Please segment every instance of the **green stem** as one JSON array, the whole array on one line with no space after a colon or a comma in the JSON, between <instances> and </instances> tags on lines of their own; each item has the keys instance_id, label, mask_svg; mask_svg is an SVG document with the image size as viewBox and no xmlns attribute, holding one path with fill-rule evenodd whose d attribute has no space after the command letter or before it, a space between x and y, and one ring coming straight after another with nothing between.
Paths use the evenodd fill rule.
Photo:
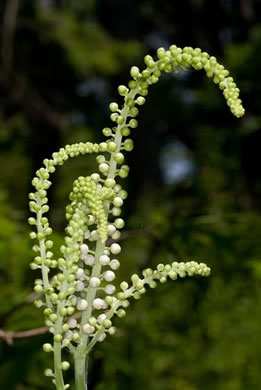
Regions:
<instances>
[{"instance_id":1,"label":"green stem","mask_svg":"<svg viewBox=\"0 0 261 390\"><path fill-rule=\"evenodd\" d=\"M61 343L59 342L54 342L54 369L56 389L59 390L63 390L65 389L64 384L62 371L61 364Z\"/></svg>"},{"instance_id":2,"label":"green stem","mask_svg":"<svg viewBox=\"0 0 261 390\"><path fill-rule=\"evenodd\" d=\"M90 343L90 347L88 346L88 342L89 336L84 334L82 331L82 326L87 323L92 313L92 303L96 295L96 288L88 287L87 298L88 305L87 310L83 313L81 321L80 342L76 349L74 357L75 362L75 380L76 390L87 390L87 372L86 359L88 358L89 352L93 346L97 341L98 337L103 329L101 329L96 336ZM130 108L125 104L122 111L122 116L126 119L122 125L118 125L115 136L115 142L117 145L117 149L111 156L109 164L108 178L114 178L116 173L117 168L117 164L113 157L114 153L120 152L122 137L121 133L121 129L126 123L126 122ZM91 277L99 277L102 267L99 262L100 257L104 252L105 245L98 239L96 246L95 263L93 267ZM135 90L131 90L128 95L128 98L134 98L139 88L138 86ZM107 215L108 215L110 203L106 200L105 205ZM114 315L112 311L111 316Z\"/></svg>"},{"instance_id":3,"label":"green stem","mask_svg":"<svg viewBox=\"0 0 261 390\"><path fill-rule=\"evenodd\" d=\"M83 348L77 348L76 352L75 353L75 390L87 390L88 386L87 385L87 356L84 352Z\"/></svg>"}]
</instances>

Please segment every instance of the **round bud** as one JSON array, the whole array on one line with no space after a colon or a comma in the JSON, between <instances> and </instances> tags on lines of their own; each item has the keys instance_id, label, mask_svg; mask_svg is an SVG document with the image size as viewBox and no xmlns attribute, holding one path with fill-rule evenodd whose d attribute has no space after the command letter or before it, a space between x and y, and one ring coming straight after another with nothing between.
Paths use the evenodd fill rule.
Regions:
<instances>
[{"instance_id":1,"label":"round bud","mask_svg":"<svg viewBox=\"0 0 261 390\"><path fill-rule=\"evenodd\" d=\"M110 258L106 255L101 255L99 259L100 264L104 266L108 265L110 262Z\"/></svg>"},{"instance_id":2,"label":"round bud","mask_svg":"<svg viewBox=\"0 0 261 390\"><path fill-rule=\"evenodd\" d=\"M143 105L145 102L145 98L143 96L139 96L136 100L136 103L139 105Z\"/></svg>"},{"instance_id":3,"label":"round bud","mask_svg":"<svg viewBox=\"0 0 261 390\"><path fill-rule=\"evenodd\" d=\"M139 77L140 73L139 68L135 66L132 66L130 70L130 74L132 78L133 77L135 79Z\"/></svg>"},{"instance_id":4,"label":"round bud","mask_svg":"<svg viewBox=\"0 0 261 390\"><path fill-rule=\"evenodd\" d=\"M95 277L91 277L89 281L90 288L91 287L95 288L99 287L100 283L101 283L99 278Z\"/></svg>"},{"instance_id":5,"label":"round bud","mask_svg":"<svg viewBox=\"0 0 261 390\"><path fill-rule=\"evenodd\" d=\"M55 342L61 342L62 340L62 335L60 334L56 334L53 339L54 339Z\"/></svg>"},{"instance_id":6,"label":"round bud","mask_svg":"<svg viewBox=\"0 0 261 390\"><path fill-rule=\"evenodd\" d=\"M107 178L104 183L105 187L112 188L115 186L116 182L115 180L111 178Z\"/></svg>"},{"instance_id":7,"label":"round bud","mask_svg":"<svg viewBox=\"0 0 261 390\"><path fill-rule=\"evenodd\" d=\"M123 309L119 309L116 313L119 318L123 318L126 314L126 311Z\"/></svg>"},{"instance_id":8,"label":"round bud","mask_svg":"<svg viewBox=\"0 0 261 390\"><path fill-rule=\"evenodd\" d=\"M110 335L114 335L116 332L116 327L112 327L110 328L109 328L108 332Z\"/></svg>"},{"instance_id":9,"label":"round bud","mask_svg":"<svg viewBox=\"0 0 261 390\"><path fill-rule=\"evenodd\" d=\"M103 135L109 137L112 135L112 132L110 128L104 128L102 131Z\"/></svg>"},{"instance_id":10,"label":"round bud","mask_svg":"<svg viewBox=\"0 0 261 390\"><path fill-rule=\"evenodd\" d=\"M97 183L98 183L100 179L100 175L97 173L93 173L91 176L92 180L96 181L94 182Z\"/></svg>"},{"instance_id":11,"label":"round bud","mask_svg":"<svg viewBox=\"0 0 261 390\"><path fill-rule=\"evenodd\" d=\"M69 328L73 329L77 327L77 321L76 319L71 317L68 321L67 324L69 327Z\"/></svg>"},{"instance_id":12,"label":"round bud","mask_svg":"<svg viewBox=\"0 0 261 390\"><path fill-rule=\"evenodd\" d=\"M94 326L93 326L88 323L84 325L83 326L82 328L84 333L89 335L93 333L94 333L95 329Z\"/></svg>"},{"instance_id":13,"label":"round bud","mask_svg":"<svg viewBox=\"0 0 261 390\"><path fill-rule=\"evenodd\" d=\"M128 286L129 287L127 282L123 281L124 282L121 282L120 287L124 292L127 288L128 290Z\"/></svg>"},{"instance_id":14,"label":"round bud","mask_svg":"<svg viewBox=\"0 0 261 390\"><path fill-rule=\"evenodd\" d=\"M106 304L104 300L100 298L95 298L93 301L93 308L97 310L100 310L106 307Z\"/></svg>"},{"instance_id":15,"label":"round bud","mask_svg":"<svg viewBox=\"0 0 261 390\"><path fill-rule=\"evenodd\" d=\"M110 103L109 107L110 111L115 112L119 111L118 110L118 104L114 102L113 102L111 103Z\"/></svg>"},{"instance_id":16,"label":"round bud","mask_svg":"<svg viewBox=\"0 0 261 390\"><path fill-rule=\"evenodd\" d=\"M87 254L89 250L89 248L87 244L82 244L80 247L81 253L83 254Z\"/></svg>"},{"instance_id":17,"label":"round bud","mask_svg":"<svg viewBox=\"0 0 261 390\"><path fill-rule=\"evenodd\" d=\"M104 290L106 294L110 295L114 294L114 293L116 289L116 287L114 285L110 284L109 284L105 286Z\"/></svg>"},{"instance_id":18,"label":"round bud","mask_svg":"<svg viewBox=\"0 0 261 390\"><path fill-rule=\"evenodd\" d=\"M119 207L121 207L123 205L123 201L121 197L116 196L113 201L114 206Z\"/></svg>"},{"instance_id":19,"label":"round bud","mask_svg":"<svg viewBox=\"0 0 261 390\"><path fill-rule=\"evenodd\" d=\"M114 254L119 254L121 252L121 248L119 244L115 243L113 243L110 247L111 253Z\"/></svg>"},{"instance_id":20,"label":"round bud","mask_svg":"<svg viewBox=\"0 0 261 390\"><path fill-rule=\"evenodd\" d=\"M112 271L108 270L103 273L104 280L110 282L114 280L115 278L115 273Z\"/></svg>"},{"instance_id":21,"label":"round bud","mask_svg":"<svg viewBox=\"0 0 261 390\"><path fill-rule=\"evenodd\" d=\"M116 230L116 226L115 228L116 224L115 226L111 224L110 223L107 227L107 229L108 235L112 235ZM115 225L115 220L114 223Z\"/></svg>"},{"instance_id":22,"label":"round bud","mask_svg":"<svg viewBox=\"0 0 261 390\"><path fill-rule=\"evenodd\" d=\"M108 143L108 151L111 152L115 152L115 151L117 148L117 144L115 142L111 141L109 142Z\"/></svg>"},{"instance_id":23,"label":"round bud","mask_svg":"<svg viewBox=\"0 0 261 390\"><path fill-rule=\"evenodd\" d=\"M102 172L104 174L108 172L109 168L109 165L106 163L102 163L98 165L100 166L98 167L101 173Z\"/></svg>"},{"instance_id":24,"label":"round bud","mask_svg":"<svg viewBox=\"0 0 261 390\"><path fill-rule=\"evenodd\" d=\"M121 218L116 218L114 222L115 227L118 229L122 229L124 227L125 223L123 219Z\"/></svg>"},{"instance_id":25,"label":"round bud","mask_svg":"<svg viewBox=\"0 0 261 390\"><path fill-rule=\"evenodd\" d=\"M43 348L44 352L49 352L53 351L53 348L51 344L47 343L45 343L44 345L43 343Z\"/></svg>"},{"instance_id":26,"label":"round bud","mask_svg":"<svg viewBox=\"0 0 261 390\"><path fill-rule=\"evenodd\" d=\"M128 92L128 88L126 86L122 85L121 84L118 88L118 92L121 96L125 96Z\"/></svg>"},{"instance_id":27,"label":"round bud","mask_svg":"<svg viewBox=\"0 0 261 390\"><path fill-rule=\"evenodd\" d=\"M67 361L63 361L61 364L62 371L63 370L68 370L70 366L70 363Z\"/></svg>"},{"instance_id":28,"label":"round bud","mask_svg":"<svg viewBox=\"0 0 261 390\"><path fill-rule=\"evenodd\" d=\"M85 311L88 306L88 304L87 300L83 299L79 299L76 306L78 310L83 311L84 309Z\"/></svg>"},{"instance_id":29,"label":"round bud","mask_svg":"<svg viewBox=\"0 0 261 390\"><path fill-rule=\"evenodd\" d=\"M117 259L113 259L110 263L110 268L114 270L116 270L120 267L120 263Z\"/></svg>"},{"instance_id":30,"label":"round bud","mask_svg":"<svg viewBox=\"0 0 261 390\"><path fill-rule=\"evenodd\" d=\"M102 333L101 334L98 339L99 342L101 342L106 338L106 334L104 332Z\"/></svg>"},{"instance_id":31,"label":"round bud","mask_svg":"<svg viewBox=\"0 0 261 390\"><path fill-rule=\"evenodd\" d=\"M118 164L122 164L124 161L124 156L121 152L117 152L119 153L115 153L113 156L113 158Z\"/></svg>"},{"instance_id":32,"label":"round bud","mask_svg":"<svg viewBox=\"0 0 261 390\"><path fill-rule=\"evenodd\" d=\"M100 314L97 318L98 323L100 324L106 319L106 315L103 313L104 314Z\"/></svg>"},{"instance_id":33,"label":"round bud","mask_svg":"<svg viewBox=\"0 0 261 390\"><path fill-rule=\"evenodd\" d=\"M122 128L121 131L121 135L124 136L129 136L130 134L130 129L126 126Z\"/></svg>"},{"instance_id":34,"label":"round bud","mask_svg":"<svg viewBox=\"0 0 261 390\"><path fill-rule=\"evenodd\" d=\"M128 126L132 128L136 128L138 125L138 121L135 119L131 119L128 124Z\"/></svg>"},{"instance_id":35,"label":"round bud","mask_svg":"<svg viewBox=\"0 0 261 390\"><path fill-rule=\"evenodd\" d=\"M111 320L107 319L105 319L102 324L106 329L109 329L112 325L112 324Z\"/></svg>"}]
</instances>

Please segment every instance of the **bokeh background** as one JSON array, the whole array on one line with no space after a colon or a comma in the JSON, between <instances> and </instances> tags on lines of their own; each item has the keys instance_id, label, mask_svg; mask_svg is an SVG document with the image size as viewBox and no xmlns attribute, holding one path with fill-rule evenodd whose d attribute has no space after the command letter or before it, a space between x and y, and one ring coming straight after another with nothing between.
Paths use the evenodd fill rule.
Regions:
<instances>
[{"instance_id":1,"label":"bokeh background","mask_svg":"<svg viewBox=\"0 0 261 390\"><path fill-rule=\"evenodd\" d=\"M41 165L41 161L66 143L102 140L101 129L110 125L108 105L112 101L120 101L116 86L128 82L130 65L142 66L144 54L154 55L159 46L177 45L199 47L217 57L231 72L241 90L246 112L240 121L231 115L219 90L202 72L191 71L163 76L159 83L152 87L145 106L141 108L138 128L132 132L136 147L127 158L132 172L124 184L130 193L124 209L126 229L122 237L121 269L118 278L128 280L131 274L146 267L176 260L194 260L206 262L213 269L209 279L196 278L167 283L146 294L142 300L133 303L124 319L115 321L119 329L117 334L96 347L91 359L89 381L91 390L257 390L261 388L261 183L260 168L261 128L261 84L260 79L261 57L261 3L257 0L186 0L180 1L125 0L0 0L1 35L0 43L0 329L19 331L43 326L42 312L33 306L32 282L36 276L28 267L33 256L28 235L28 194L33 173ZM41 344L49 340L49 335L43 335L14 341L12 346L0 340L0 388L11 390L48 390L53 385L43 375L43 369L51 364L50 355L42 353ZM64 225L64 209L73 180L80 175L87 175L96 168L93 157L83 157L68 163L56 173L49 196L51 207L50 215L58 245L62 240ZM69 382L73 373L68 372Z\"/></svg>"}]
</instances>

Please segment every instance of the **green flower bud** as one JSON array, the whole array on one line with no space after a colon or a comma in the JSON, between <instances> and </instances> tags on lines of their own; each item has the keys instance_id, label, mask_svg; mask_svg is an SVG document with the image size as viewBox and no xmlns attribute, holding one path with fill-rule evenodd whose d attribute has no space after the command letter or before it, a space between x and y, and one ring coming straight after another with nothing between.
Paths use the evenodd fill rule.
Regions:
<instances>
[{"instance_id":1,"label":"green flower bud","mask_svg":"<svg viewBox=\"0 0 261 390\"><path fill-rule=\"evenodd\" d=\"M44 352L49 352L53 351L53 348L51 344L47 343L45 343L44 345L43 343L43 348Z\"/></svg>"},{"instance_id":2,"label":"green flower bud","mask_svg":"<svg viewBox=\"0 0 261 390\"><path fill-rule=\"evenodd\" d=\"M117 309L116 315L120 318L122 318L126 315L126 311L123 309L119 309L118 311Z\"/></svg>"},{"instance_id":3,"label":"green flower bud","mask_svg":"<svg viewBox=\"0 0 261 390\"><path fill-rule=\"evenodd\" d=\"M54 339L54 341L58 343L62 341L62 335L60 334L56 334L53 339Z\"/></svg>"},{"instance_id":4,"label":"green flower bud","mask_svg":"<svg viewBox=\"0 0 261 390\"><path fill-rule=\"evenodd\" d=\"M113 156L113 158L118 164L122 164L123 163L125 158L124 159L124 155L120 152L117 152L119 153L115 153Z\"/></svg>"},{"instance_id":5,"label":"green flower bud","mask_svg":"<svg viewBox=\"0 0 261 390\"><path fill-rule=\"evenodd\" d=\"M64 371L69 369L70 365L71 364L67 361L63 361L61 364L62 371L63 369Z\"/></svg>"},{"instance_id":6,"label":"green flower bud","mask_svg":"<svg viewBox=\"0 0 261 390\"><path fill-rule=\"evenodd\" d=\"M118 93L122 96L126 96L126 95L128 92L128 88L126 86L122 85L121 84L118 88Z\"/></svg>"},{"instance_id":7,"label":"green flower bud","mask_svg":"<svg viewBox=\"0 0 261 390\"><path fill-rule=\"evenodd\" d=\"M136 79L140 76L140 72L138 67L134 66L132 66L130 72L131 78L132 76L135 80Z\"/></svg>"}]
</instances>

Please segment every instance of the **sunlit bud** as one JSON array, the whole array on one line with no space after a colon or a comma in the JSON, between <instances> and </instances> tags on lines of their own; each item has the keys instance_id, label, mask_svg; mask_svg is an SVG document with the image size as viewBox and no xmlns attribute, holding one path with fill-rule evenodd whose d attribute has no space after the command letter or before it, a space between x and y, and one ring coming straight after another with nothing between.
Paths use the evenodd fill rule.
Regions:
<instances>
[{"instance_id":1,"label":"sunlit bud","mask_svg":"<svg viewBox=\"0 0 261 390\"><path fill-rule=\"evenodd\" d=\"M89 250L88 245L86 244L82 244L80 247L81 253L83 254L87 254Z\"/></svg>"},{"instance_id":2,"label":"sunlit bud","mask_svg":"<svg viewBox=\"0 0 261 390\"><path fill-rule=\"evenodd\" d=\"M104 266L108 265L110 262L110 258L106 255L101 255L99 259L100 264Z\"/></svg>"},{"instance_id":3,"label":"sunlit bud","mask_svg":"<svg viewBox=\"0 0 261 390\"><path fill-rule=\"evenodd\" d=\"M83 326L82 328L84 333L89 335L93 333L94 333L95 329L94 326L92 326L88 323L84 325Z\"/></svg>"},{"instance_id":4,"label":"sunlit bud","mask_svg":"<svg viewBox=\"0 0 261 390\"><path fill-rule=\"evenodd\" d=\"M95 261L95 257L92 255L87 255L85 259L84 258L84 263L87 265L91 266L93 265Z\"/></svg>"},{"instance_id":5,"label":"sunlit bud","mask_svg":"<svg viewBox=\"0 0 261 390\"><path fill-rule=\"evenodd\" d=\"M77 301L77 305L76 306L78 310L82 311L86 309L88 305L88 304L87 300L83 299L80 299Z\"/></svg>"},{"instance_id":6,"label":"sunlit bud","mask_svg":"<svg viewBox=\"0 0 261 390\"><path fill-rule=\"evenodd\" d=\"M70 319L69 317L68 324L71 329L78 327L77 326L77 321L76 319L71 317Z\"/></svg>"},{"instance_id":7,"label":"sunlit bud","mask_svg":"<svg viewBox=\"0 0 261 390\"><path fill-rule=\"evenodd\" d=\"M108 281L109 282L113 281L115 278L115 273L113 271L107 270L109 271L105 271L103 274L104 280Z\"/></svg>"},{"instance_id":8,"label":"sunlit bud","mask_svg":"<svg viewBox=\"0 0 261 390\"><path fill-rule=\"evenodd\" d=\"M95 277L91 277L89 281L89 285L94 288L95 288L99 287L100 283L101 283L99 278Z\"/></svg>"},{"instance_id":9,"label":"sunlit bud","mask_svg":"<svg viewBox=\"0 0 261 390\"><path fill-rule=\"evenodd\" d=\"M101 334L98 339L99 342L101 342L106 338L106 334L104 332L102 333Z\"/></svg>"},{"instance_id":10,"label":"sunlit bud","mask_svg":"<svg viewBox=\"0 0 261 390\"><path fill-rule=\"evenodd\" d=\"M106 285L104 289L105 293L109 295L113 294L116 290L115 286L111 284L107 284L109 285Z\"/></svg>"},{"instance_id":11,"label":"sunlit bud","mask_svg":"<svg viewBox=\"0 0 261 390\"><path fill-rule=\"evenodd\" d=\"M117 259L113 259L110 263L110 268L114 270L116 270L120 267L120 263Z\"/></svg>"},{"instance_id":12,"label":"sunlit bud","mask_svg":"<svg viewBox=\"0 0 261 390\"><path fill-rule=\"evenodd\" d=\"M106 315L104 314L100 314L97 318L98 323L100 324L106 319Z\"/></svg>"},{"instance_id":13,"label":"sunlit bud","mask_svg":"<svg viewBox=\"0 0 261 390\"><path fill-rule=\"evenodd\" d=\"M119 254L121 252L121 248L119 244L115 243L113 243L110 247L111 253L114 254Z\"/></svg>"},{"instance_id":14,"label":"sunlit bud","mask_svg":"<svg viewBox=\"0 0 261 390\"><path fill-rule=\"evenodd\" d=\"M93 301L93 305L94 309L98 310L103 309L105 309L107 307L106 303L103 299L99 298L95 298Z\"/></svg>"}]
</instances>

